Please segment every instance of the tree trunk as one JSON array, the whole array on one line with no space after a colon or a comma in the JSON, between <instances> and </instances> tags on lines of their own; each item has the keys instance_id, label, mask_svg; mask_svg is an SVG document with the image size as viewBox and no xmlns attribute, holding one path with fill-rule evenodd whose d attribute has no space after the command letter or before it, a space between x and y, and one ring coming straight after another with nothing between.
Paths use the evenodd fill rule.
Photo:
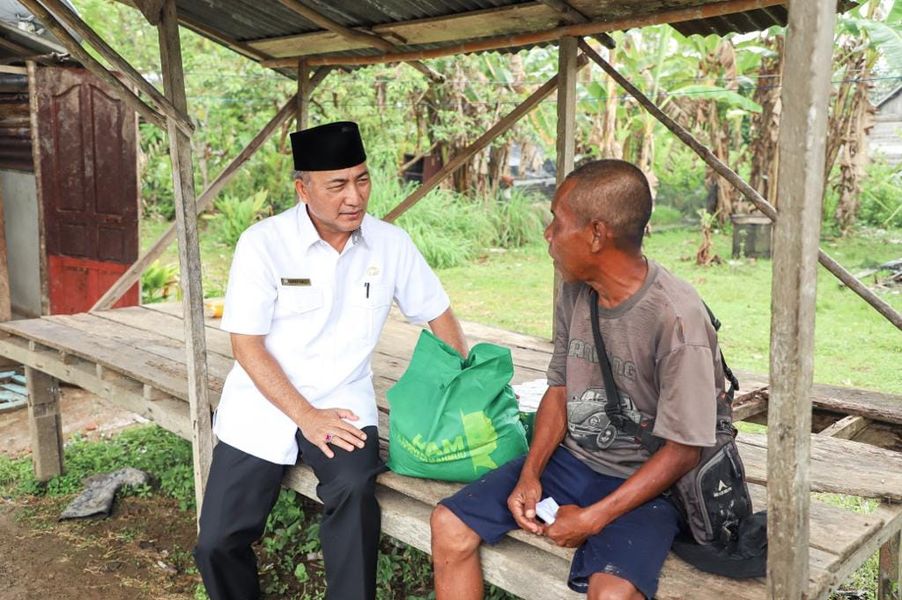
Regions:
<instances>
[{"instance_id":1,"label":"tree trunk","mask_svg":"<svg viewBox=\"0 0 902 600\"><path fill-rule=\"evenodd\" d=\"M753 117L752 124L753 138L749 146L751 169L749 184L774 206L778 206L777 187L777 177L779 161L779 155L777 142L781 109L780 91L782 78L783 60L783 34L769 37L764 44L774 51L776 55L762 59L758 74L758 83L753 100L763 108L761 112Z\"/></svg>"}]
</instances>

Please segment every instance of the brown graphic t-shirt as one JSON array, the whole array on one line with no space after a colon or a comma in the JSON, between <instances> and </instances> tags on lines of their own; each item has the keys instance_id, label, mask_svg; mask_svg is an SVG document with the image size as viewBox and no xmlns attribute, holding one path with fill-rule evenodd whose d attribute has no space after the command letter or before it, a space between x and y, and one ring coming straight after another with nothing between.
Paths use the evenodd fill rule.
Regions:
<instances>
[{"instance_id":1,"label":"brown graphic t-shirt","mask_svg":"<svg viewBox=\"0 0 902 600\"><path fill-rule=\"evenodd\" d=\"M724 377L715 331L701 300L694 288L650 260L644 285L634 295L612 309L599 308L600 327L625 415L637 422L643 417L656 419L653 434L661 438L693 446L712 446L715 441L716 396L724 390ZM590 288L584 282L563 285L556 312L556 335L553 355L547 372L548 386L566 386L567 396L568 429L563 445L596 472L619 477L629 477L648 459L649 453L630 436L617 432L605 414L606 394L591 327L589 302Z\"/></svg>"}]
</instances>

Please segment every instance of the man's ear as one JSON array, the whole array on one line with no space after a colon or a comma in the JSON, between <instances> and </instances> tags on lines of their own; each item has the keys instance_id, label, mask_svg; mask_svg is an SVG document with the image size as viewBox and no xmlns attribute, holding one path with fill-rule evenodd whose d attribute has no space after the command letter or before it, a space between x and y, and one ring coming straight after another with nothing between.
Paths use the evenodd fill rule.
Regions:
<instances>
[{"instance_id":1,"label":"man's ear","mask_svg":"<svg viewBox=\"0 0 902 600\"><path fill-rule=\"evenodd\" d=\"M294 179L295 189L300 202L307 203L308 195L308 191L306 186L302 178Z\"/></svg>"},{"instance_id":2,"label":"man's ear","mask_svg":"<svg viewBox=\"0 0 902 600\"><path fill-rule=\"evenodd\" d=\"M599 252L605 245L608 230L604 222L594 218L590 223L592 233L591 248L592 252Z\"/></svg>"}]
</instances>

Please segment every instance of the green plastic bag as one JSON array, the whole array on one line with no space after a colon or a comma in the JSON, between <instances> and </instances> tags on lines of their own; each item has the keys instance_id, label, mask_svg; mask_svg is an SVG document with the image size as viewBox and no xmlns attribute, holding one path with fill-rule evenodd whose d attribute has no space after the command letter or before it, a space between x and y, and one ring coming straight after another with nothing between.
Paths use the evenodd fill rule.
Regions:
<instances>
[{"instance_id":1,"label":"green plastic bag","mask_svg":"<svg viewBox=\"0 0 902 600\"><path fill-rule=\"evenodd\" d=\"M387 394L390 410L390 441L388 467L396 473L416 477L462 482L470 482L507 462L524 454L528 449L524 429L520 420L516 398L509 383L513 375L513 365L510 350L494 344L481 343L474 346L465 361L455 349L423 329L407 370Z\"/></svg>"}]
</instances>

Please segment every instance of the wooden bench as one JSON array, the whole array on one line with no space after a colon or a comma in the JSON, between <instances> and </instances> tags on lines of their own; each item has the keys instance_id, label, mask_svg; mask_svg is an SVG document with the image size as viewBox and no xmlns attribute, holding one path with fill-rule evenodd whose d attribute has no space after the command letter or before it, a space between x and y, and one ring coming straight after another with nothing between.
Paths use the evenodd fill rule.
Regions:
<instances>
[{"instance_id":1,"label":"wooden bench","mask_svg":"<svg viewBox=\"0 0 902 600\"><path fill-rule=\"evenodd\" d=\"M35 462L37 471L53 469L53 461L60 461L58 406L48 382L51 377L82 387L189 439L192 433L188 415L183 323L178 305L163 305L0 323L0 354L28 366L32 395L30 407L35 437ZM898 581L898 543L902 526L902 492L902 453L823 434L812 437L811 490L853 494L880 500L878 509L865 515L813 500L810 514L810 598L824 598L877 550L883 548L882 588L890 589L889 582ZM517 531L495 546L482 548L485 579L523 598L582 598L566 587L571 550L560 548L541 538ZM437 501L459 489L459 485L404 477L388 472L378 478L378 496L383 509L383 531L397 539L429 553L429 516ZM702 574L671 555L662 574L658 598L766 598L764 580L738 581ZM388 323L372 362L381 414L380 434L388 434L385 392L404 371L420 330L393 317ZM845 417L875 420L891 428L902 421L902 397L819 386L813 391L819 408ZM552 347L543 340L467 322L464 328L471 342L490 341L512 347L516 383L543 377ZM740 447L748 472L757 510L766 505L766 438L760 434L740 434ZM208 325L207 336L210 393L215 406L233 359L227 333ZM758 389L742 397L736 405L737 417L758 418L766 412L766 390ZM309 469L301 465L289 471L284 484L315 500L315 479ZM862 423L839 425L833 429L847 433Z\"/></svg>"}]
</instances>

